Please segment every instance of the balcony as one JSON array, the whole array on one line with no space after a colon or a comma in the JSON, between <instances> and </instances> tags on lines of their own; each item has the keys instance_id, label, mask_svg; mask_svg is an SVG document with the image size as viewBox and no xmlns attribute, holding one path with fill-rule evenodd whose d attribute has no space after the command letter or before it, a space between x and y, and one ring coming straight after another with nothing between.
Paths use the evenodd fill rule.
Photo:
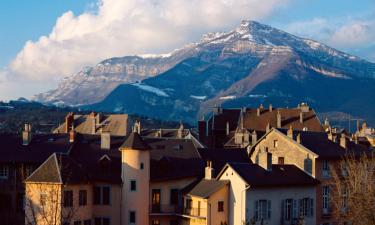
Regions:
<instances>
[{"instance_id":1,"label":"balcony","mask_svg":"<svg viewBox=\"0 0 375 225\"><path fill-rule=\"evenodd\" d=\"M188 217L193 217L205 219L207 216L207 210L204 208L184 208L183 212L183 216Z\"/></svg>"},{"instance_id":2,"label":"balcony","mask_svg":"<svg viewBox=\"0 0 375 225\"><path fill-rule=\"evenodd\" d=\"M152 215L172 215L181 214L182 210L182 207L177 205L165 204L151 204L149 208L149 214Z\"/></svg>"}]
</instances>

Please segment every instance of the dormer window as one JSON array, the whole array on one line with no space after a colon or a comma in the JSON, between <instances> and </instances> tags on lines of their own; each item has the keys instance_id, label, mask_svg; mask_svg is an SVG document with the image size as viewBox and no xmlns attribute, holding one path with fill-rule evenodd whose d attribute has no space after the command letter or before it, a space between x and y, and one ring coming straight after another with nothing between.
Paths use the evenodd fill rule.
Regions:
<instances>
[{"instance_id":1,"label":"dormer window","mask_svg":"<svg viewBox=\"0 0 375 225\"><path fill-rule=\"evenodd\" d=\"M9 173L9 169L7 165L0 165L0 179L8 179Z\"/></svg>"},{"instance_id":2,"label":"dormer window","mask_svg":"<svg viewBox=\"0 0 375 225\"><path fill-rule=\"evenodd\" d=\"M144 163L140 163L140 169L143 170L144 168Z\"/></svg>"},{"instance_id":3,"label":"dormer window","mask_svg":"<svg viewBox=\"0 0 375 225\"><path fill-rule=\"evenodd\" d=\"M111 159L108 157L110 156L104 155L99 159L100 168L103 170L108 171L109 169Z\"/></svg>"}]
</instances>

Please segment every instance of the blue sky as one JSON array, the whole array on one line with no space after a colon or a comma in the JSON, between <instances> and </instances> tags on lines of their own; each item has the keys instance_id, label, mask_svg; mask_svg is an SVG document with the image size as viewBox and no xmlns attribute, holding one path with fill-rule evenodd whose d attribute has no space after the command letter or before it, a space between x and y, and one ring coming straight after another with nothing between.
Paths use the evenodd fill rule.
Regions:
<instances>
[{"instance_id":1,"label":"blue sky","mask_svg":"<svg viewBox=\"0 0 375 225\"><path fill-rule=\"evenodd\" d=\"M235 0L231 1L209 0L141 0L82 0L5 0L0 2L0 99L16 96L18 90L12 87L10 80L26 81L35 84L22 94L27 97L40 91L55 87L61 78L75 73L85 66L93 65L108 57L132 54L157 53L167 52L186 43L199 40L201 35L209 31L226 31L238 25L242 19L253 19L280 28L297 35L314 39L325 43L331 46L375 62L375 0ZM12 93L4 97L1 87Z\"/></svg>"}]
</instances>

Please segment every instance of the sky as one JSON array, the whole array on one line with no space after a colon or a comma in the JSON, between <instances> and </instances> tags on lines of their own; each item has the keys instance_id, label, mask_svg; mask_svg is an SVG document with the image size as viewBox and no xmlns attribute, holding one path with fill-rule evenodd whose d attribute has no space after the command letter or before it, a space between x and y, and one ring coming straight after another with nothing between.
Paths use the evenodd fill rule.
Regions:
<instances>
[{"instance_id":1,"label":"sky","mask_svg":"<svg viewBox=\"0 0 375 225\"><path fill-rule=\"evenodd\" d=\"M255 20L284 30L298 36L314 39L341 50L361 57L375 63L375 0L32 0L1 0L0 5L0 100L14 99L22 96L29 98L35 94L56 88L59 81L65 77L78 72L85 67L94 65L107 58L126 55L166 53L187 43L199 40L202 35L208 32L228 31L238 26L243 19Z\"/></svg>"}]
</instances>

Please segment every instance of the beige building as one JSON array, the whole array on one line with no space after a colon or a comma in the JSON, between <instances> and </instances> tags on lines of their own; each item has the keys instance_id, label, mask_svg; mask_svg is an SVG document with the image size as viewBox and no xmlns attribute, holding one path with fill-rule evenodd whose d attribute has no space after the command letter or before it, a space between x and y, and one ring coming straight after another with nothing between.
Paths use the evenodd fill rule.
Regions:
<instances>
[{"instance_id":1,"label":"beige building","mask_svg":"<svg viewBox=\"0 0 375 225\"><path fill-rule=\"evenodd\" d=\"M288 130L282 129L272 129L257 141L253 146L248 149L252 161L261 164L265 161L261 159L263 154L271 154L270 160L273 164L277 164L281 165L286 164L293 165L297 167L301 170L315 178L321 183L317 185L316 193L316 224L327 224L335 222L332 213L332 205L330 202L330 183L332 180L330 172L330 168L337 165L340 159L348 154L359 155L368 151L367 148L350 141L343 133L339 136L332 133L303 131L295 131L291 126Z\"/></svg>"},{"instance_id":2,"label":"beige building","mask_svg":"<svg viewBox=\"0 0 375 225\"><path fill-rule=\"evenodd\" d=\"M295 224L303 220L304 224L309 225L316 225L315 213L316 189L317 180L316 180L293 165L270 165L270 159L266 164L261 166L256 164L246 163L229 163L218 175L217 180L230 180L229 197L229 225L243 224L244 222L252 224L267 224L271 225L278 224ZM266 165L266 168L261 167Z\"/></svg>"}]
</instances>

